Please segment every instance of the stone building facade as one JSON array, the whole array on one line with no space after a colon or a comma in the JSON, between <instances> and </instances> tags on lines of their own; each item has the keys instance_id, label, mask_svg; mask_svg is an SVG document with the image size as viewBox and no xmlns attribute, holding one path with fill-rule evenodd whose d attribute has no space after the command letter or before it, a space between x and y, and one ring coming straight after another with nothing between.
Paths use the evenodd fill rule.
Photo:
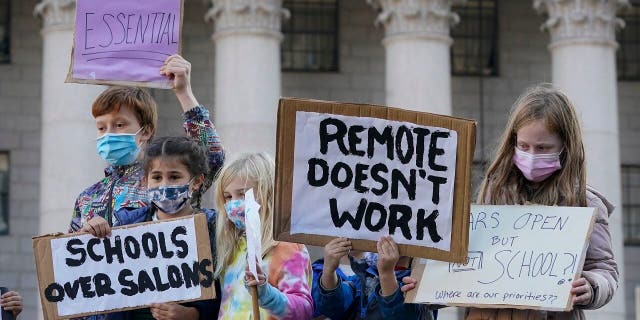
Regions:
<instances>
[{"instance_id":1,"label":"stone building facade","mask_svg":"<svg viewBox=\"0 0 640 320\"><path fill-rule=\"evenodd\" d=\"M640 236L640 211L635 206L640 196L640 131L640 81L619 80L616 76L616 29L622 25L615 12L627 6L629 1L579 0L494 1L406 0L370 0L314 1L335 3L335 68L329 71L289 71L286 61L281 65L281 42L288 35L281 32L281 22L296 18L296 10L282 10L301 1L251 0L186 0L183 33L183 55L193 64L193 89L200 102L209 106L227 149L234 153L249 150L274 150L275 112L278 97L287 96L391 105L480 120L476 161L487 161L504 126L510 105L525 88L541 82L552 82L566 90L580 110L588 153L589 183L601 190L619 206L611 220L615 251L621 270L621 287L613 301L606 308L588 313L590 319L635 319L634 288L640 284L640 247L632 245ZM95 153L95 132L89 105L103 87L64 83L71 47L74 0L1 0L9 4L9 61L0 65L0 169L0 201L6 205L0 215L0 285L20 290L27 306L21 319L38 319L37 285L31 239L32 235L65 230L76 194L99 177L104 165ZM455 36L466 15L453 13L480 2L496 3L494 69L470 75L452 74L451 44L464 41ZM153 90L159 105L159 134L181 134L180 110L172 92ZM440 319L457 319L458 313L454 309L443 311ZM639 28L638 20L629 21L627 28ZM634 60L640 62L636 48Z\"/></svg>"}]
</instances>

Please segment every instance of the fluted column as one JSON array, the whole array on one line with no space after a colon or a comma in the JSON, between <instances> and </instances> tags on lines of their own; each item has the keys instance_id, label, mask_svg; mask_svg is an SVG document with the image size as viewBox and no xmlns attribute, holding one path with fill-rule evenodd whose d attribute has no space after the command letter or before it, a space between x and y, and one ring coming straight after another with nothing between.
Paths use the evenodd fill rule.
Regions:
<instances>
[{"instance_id":1,"label":"fluted column","mask_svg":"<svg viewBox=\"0 0 640 320\"><path fill-rule=\"evenodd\" d=\"M458 22L458 16L451 12L452 0L367 0L373 7L380 10L375 24L385 26L385 37L383 41L386 51L386 101L388 105L441 114L451 114L452 109L451 104L450 47L452 42L449 32L451 26Z\"/></svg>"},{"instance_id":2,"label":"fluted column","mask_svg":"<svg viewBox=\"0 0 640 320\"><path fill-rule=\"evenodd\" d=\"M76 196L85 188L99 179L103 174L104 162L100 160L96 153L95 146L96 129L91 113L91 103L103 88L99 86L64 83L69 66L73 37L73 29L75 17L75 0L45 0L36 5L34 13L43 19L42 35L43 39L42 110L41 164L40 179L40 234L67 230Z\"/></svg>"},{"instance_id":3,"label":"fluted column","mask_svg":"<svg viewBox=\"0 0 640 320\"><path fill-rule=\"evenodd\" d=\"M628 4L627 0L535 0L534 4L535 8L548 14L548 18L541 28L550 32L551 39L549 47L552 59L552 79L554 84L566 92L575 105L582 121L587 164L587 182L605 194L617 207L610 219L610 229L613 239L614 255L620 269L619 288L613 301L600 310L588 312L588 319L624 319L625 307L624 272L624 254L622 224L622 206L620 168L616 62L615 53L618 46L615 39L615 29L624 23L616 16L617 9Z\"/></svg>"},{"instance_id":4,"label":"fluted column","mask_svg":"<svg viewBox=\"0 0 640 320\"><path fill-rule=\"evenodd\" d=\"M215 44L215 113L216 125L228 149L233 153L251 151L267 151L274 155L277 105L281 90L280 45L283 37L280 31L281 19L289 14L283 9L281 0L212 0L213 6L206 15L206 20L214 22L214 33L212 38Z\"/></svg>"}]
</instances>

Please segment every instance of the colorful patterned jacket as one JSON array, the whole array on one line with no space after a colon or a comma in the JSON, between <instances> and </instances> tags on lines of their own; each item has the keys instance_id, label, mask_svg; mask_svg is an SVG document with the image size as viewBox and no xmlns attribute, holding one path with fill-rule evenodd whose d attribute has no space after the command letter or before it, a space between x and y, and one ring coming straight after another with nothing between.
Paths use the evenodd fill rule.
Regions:
<instances>
[{"instance_id":1,"label":"colorful patterned jacket","mask_svg":"<svg viewBox=\"0 0 640 320\"><path fill-rule=\"evenodd\" d=\"M258 300L260 309L261 319L303 320L312 318L313 310L313 303L310 290L311 269L309 256L305 245L284 242L280 242L263 257L262 269L267 276L268 283L258 286ZM247 258L246 241L244 236L237 247L231 263L220 276L222 290L220 312L217 319L250 319L252 315L252 298L244 283L245 271Z\"/></svg>"},{"instance_id":2,"label":"colorful patterned jacket","mask_svg":"<svg viewBox=\"0 0 640 320\"><path fill-rule=\"evenodd\" d=\"M97 215L103 217L113 225L118 223L114 213L123 208L135 209L149 205L149 201L147 197L146 186L142 184L143 168L136 162L130 165L120 166L111 166L105 169L105 177L101 180L83 191L76 200L70 225L69 232L78 231L87 220ZM215 176L222 166L224 161L224 153L220 139L213 124L209 118L209 111L201 106L196 106L183 114L184 120L183 126L188 135L199 142L207 148L209 161L209 171L205 178L204 190L208 189L211 185Z\"/></svg>"}]
</instances>

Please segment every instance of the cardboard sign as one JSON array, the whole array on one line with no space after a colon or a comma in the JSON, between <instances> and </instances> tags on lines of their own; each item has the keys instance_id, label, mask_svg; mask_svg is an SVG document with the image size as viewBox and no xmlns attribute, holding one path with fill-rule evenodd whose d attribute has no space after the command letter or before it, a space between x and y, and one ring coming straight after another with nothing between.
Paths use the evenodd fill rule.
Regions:
<instances>
[{"instance_id":1,"label":"cardboard sign","mask_svg":"<svg viewBox=\"0 0 640 320\"><path fill-rule=\"evenodd\" d=\"M100 239L87 234L48 235L34 238L33 242L40 293L45 319L60 319L141 308L150 304L174 301L182 302L215 298L212 257L206 218L202 213L194 216L132 225L113 229L110 237Z\"/></svg>"},{"instance_id":2,"label":"cardboard sign","mask_svg":"<svg viewBox=\"0 0 640 320\"><path fill-rule=\"evenodd\" d=\"M422 259L414 259L412 274L418 281L417 287L406 295L406 302L480 307L536 309L567 311L572 309L570 290L572 282L579 278L582 269L595 215L595 208L532 206L488 206L472 205L471 210L469 252L465 263L461 264Z\"/></svg>"},{"instance_id":3,"label":"cardboard sign","mask_svg":"<svg viewBox=\"0 0 640 320\"><path fill-rule=\"evenodd\" d=\"M168 56L181 52L181 35L183 0L76 0L76 20L71 63L66 82L139 86L168 89L172 83L158 72Z\"/></svg>"},{"instance_id":4,"label":"cardboard sign","mask_svg":"<svg viewBox=\"0 0 640 320\"><path fill-rule=\"evenodd\" d=\"M282 99L279 105L276 164L276 189L274 237L278 240L323 246L335 236L353 239L354 250L376 251L376 243L381 236L390 234L398 244L402 255L425 257L450 261L463 261L466 257L468 226L470 170L475 143L475 121L378 106L291 99Z\"/></svg>"}]
</instances>

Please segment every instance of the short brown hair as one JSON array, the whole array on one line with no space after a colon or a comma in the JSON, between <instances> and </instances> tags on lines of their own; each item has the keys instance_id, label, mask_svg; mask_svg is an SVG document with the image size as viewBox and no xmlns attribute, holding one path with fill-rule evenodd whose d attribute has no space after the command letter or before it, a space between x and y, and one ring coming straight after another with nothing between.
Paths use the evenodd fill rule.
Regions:
<instances>
[{"instance_id":1,"label":"short brown hair","mask_svg":"<svg viewBox=\"0 0 640 320\"><path fill-rule=\"evenodd\" d=\"M131 106L141 127L144 127L152 136L155 134L158 120L157 105L155 101L148 91L137 87L111 86L99 95L93 103L92 108L92 114L94 118L106 114L113 112L119 112L122 105Z\"/></svg>"}]
</instances>

